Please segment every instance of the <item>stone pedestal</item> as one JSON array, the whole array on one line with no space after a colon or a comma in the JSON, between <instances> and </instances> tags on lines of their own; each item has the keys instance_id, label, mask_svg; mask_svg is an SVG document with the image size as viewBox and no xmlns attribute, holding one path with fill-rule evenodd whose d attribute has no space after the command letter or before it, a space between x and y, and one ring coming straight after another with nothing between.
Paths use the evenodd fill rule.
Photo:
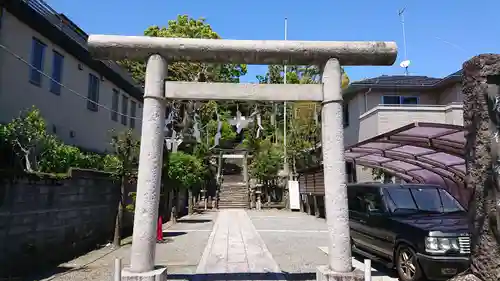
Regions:
<instances>
[{"instance_id":1,"label":"stone pedestal","mask_svg":"<svg viewBox=\"0 0 500 281\"><path fill-rule=\"evenodd\" d=\"M121 280L124 281L167 281L167 268L163 267L160 267L148 272L144 272L140 273L130 272L128 268L123 269L122 272L122 276Z\"/></svg>"},{"instance_id":2,"label":"stone pedestal","mask_svg":"<svg viewBox=\"0 0 500 281\"><path fill-rule=\"evenodd\" d=\"M207 191L208 190L202 189L201 192L201 201L202 201L204 206L204 210L207 210L208 207L207 202L208 199L206 195Z\"/></svg>"},{"instance_id":3,"label":"stone pedestal","mask_svg":"<svg viewBox=\"0 0 500 281\"><path fill-rule=\"evenodd\" d=\"M262 191L259 190L255 191L255 195L257 199L256 204L256 208L257 210L261 210L262 206L261 199L261 192Z\"/></svg>"},{"instance_id":4,"label":"stone pedestal","mask_svg":"<svg viewBox=\"0 0 500 281\"><path fill-rule=\"evenodd\" d=\"M358 269L354 269L353 271L345 273L340 273L331 271L329 267L330 266L324 265L322 266L318 266L316 272L316 280L319 281L364 281L364 272Z\"/></svg>"}]
</instances>

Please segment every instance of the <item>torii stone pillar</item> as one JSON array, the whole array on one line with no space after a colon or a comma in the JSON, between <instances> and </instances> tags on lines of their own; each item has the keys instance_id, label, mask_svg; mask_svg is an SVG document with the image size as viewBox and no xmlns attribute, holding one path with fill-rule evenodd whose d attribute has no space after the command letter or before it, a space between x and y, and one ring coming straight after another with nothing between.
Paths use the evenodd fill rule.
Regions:
<instances>
[{"instance_id":1,"label":"torii stone pillar","mask_svg":"<svg viewBox=\"0 0 500 281\"><path fill-rule=\"evenodd\" d=\"M146 69L141 141L138 174L135 212L134 216L133 239L131 254L131 267L123 271L122 278L126 280L136 280L138 274L142 276L140 280L155 280L155 276L166 276L166 268L154 269L158 214L162 170L165 116L166 109L165 98L165 82L167 75L167 61L161 56L156 54L149 57Z\"/></svg>"},{"instance_id":2,"label":"torii stone pillar","mask_svg":"<svg viewBox=\"0 0 500 281\"><path fill-rule=\"evenodd\" d=\"M161 153L161 144L165 109L160 108L164 97L171 99L198 100L226 100L295 101L323 101L322 116L322 142L325 184L325 206L327 219L329 240L329 264L317 268L317 279L322 281L331 280L364 280L364 274L352 270L345 175L340 62L344 65L393 65L397 55L396 43L390 42L342 42L225 40L174 38L159 38L135 36L91 35L88 40L89 49L97 59L121 60L125 58L134 59L144 59L150 57L147 70L145 101L143 109L142 140L136 203L131 267L123 271L123 280L166 280L166 269L154 269L155 234L162 162ZM220 63L274 64L303 65L322 65L322 85L307 85L239 84L183 82L166 82L165 87L158 82L166 76L166 61L178 61ZM164 96L160 93L164 90Z\"/></svg>"}]
</instances>

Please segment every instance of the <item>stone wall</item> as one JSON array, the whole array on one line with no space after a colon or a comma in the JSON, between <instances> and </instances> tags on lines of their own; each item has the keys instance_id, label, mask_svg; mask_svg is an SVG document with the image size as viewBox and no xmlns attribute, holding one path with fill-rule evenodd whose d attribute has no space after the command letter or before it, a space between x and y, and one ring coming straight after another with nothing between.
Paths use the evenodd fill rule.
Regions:
<instances>
[{"instance_id":1,"label":"stone wall","mask_svg":"<svg viewBox=\"0 0 500 281\"><path fill-rule=\"evenodd\" d=\"M112 238L119 197L119 184L114 182L107 173L83 170L72 170L67 179L55 179L30 175L0 177L0 278L10 274L19 275L46 265L61 262L92 249Z\"/></svg>"}]
</instances>

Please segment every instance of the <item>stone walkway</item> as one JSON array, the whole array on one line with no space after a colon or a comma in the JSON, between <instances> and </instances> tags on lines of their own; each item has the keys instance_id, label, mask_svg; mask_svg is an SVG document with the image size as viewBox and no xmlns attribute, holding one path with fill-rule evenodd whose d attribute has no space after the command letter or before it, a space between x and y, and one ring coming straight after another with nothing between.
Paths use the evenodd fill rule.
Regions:
<instances>
[{"instance_id":1,"label":"stone walkway","mask_svg":"<svg viewBox=\"0 0 500 281\"><path fill-rule=\"evenodd\" d=\"M257 232L245 210L239 209L234 210L220 210L217 220L197 269L196 273L205 279L214 280L243 280L242 278L247 277L251 280L265 279L266 280L285 280L277 264L258 233Z\"/></svg>"},{"instance_id":2,"label":"stone walkway","mask_svg":"<svg viewBox=\"0 0 500 281\"><path fill-rule=\"evenodd\" d=\"M186 217L164 231L169 243L157 244L156 264L168 267L168 280L315 280L316 266L327 264L328 260L323 248L328 244L328 235L325 221L302 213L273 210L267 211L224 210ZM121 258L124 267L129 265L131 239L127 238L124 246L117 250L107 247L91 252L72 261L62 264L54 270L26 280L63 281L112 281L114 258ZM379 266L373 265L372 273L374 281L390 281L395 280L388 276L394 274ZM363 269L362 259L353 259L353 266Z\"/></svg>"}]
</instances>

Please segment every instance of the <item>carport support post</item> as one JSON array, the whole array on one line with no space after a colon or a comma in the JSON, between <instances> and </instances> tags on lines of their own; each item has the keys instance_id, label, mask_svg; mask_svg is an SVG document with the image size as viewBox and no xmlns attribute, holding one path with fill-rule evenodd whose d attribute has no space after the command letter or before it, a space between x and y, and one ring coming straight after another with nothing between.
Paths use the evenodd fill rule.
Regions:
<instances>
[{"instance_id":1,"label":"carport support post","mask_svg":"<svg viewBox=\"0 0 500 281\"><path fill-rule=\"evenodd\" d=\"M352 267L349 224L348 215L346 182L345 171L343 126L341 82L341 68L338 59L330 58L324 66L322 74L323 92L322 117L322 146L324 173L325 197L325 206L326 220L328 228L329 241L328 250L328 266L319 266L317 272L317 281L336 280L363 280L364 276L362 272L354 272Z\"/></svg>"},{"instance_id":2,"label":"carport support post","mask_svg":"<svg viewBox=\"0 0 500 281\"><path fill-rule=\"evenodd\" d=\"M167 61L161 56L156 54L150 56L147 63L145 82L145 90L142 123L142 129L137 187L137 193L134 220L134 228L131 251L131 265L122 272L122 280L166 280L166 268L155 269L156 237L162 168L165 116L166 107L165 102L165 80L167 76Z\"/></svg>"}]
</instances>

